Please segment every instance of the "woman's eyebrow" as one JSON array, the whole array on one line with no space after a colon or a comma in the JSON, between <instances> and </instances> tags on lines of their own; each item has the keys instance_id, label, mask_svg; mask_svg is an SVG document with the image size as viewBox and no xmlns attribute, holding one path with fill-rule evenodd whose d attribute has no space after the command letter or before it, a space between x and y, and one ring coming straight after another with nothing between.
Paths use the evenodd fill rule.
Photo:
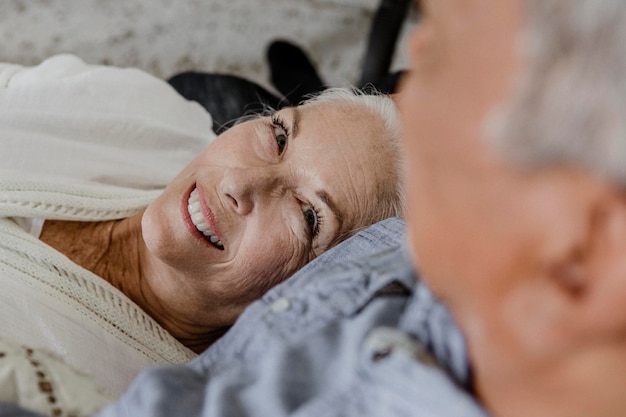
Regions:
<instances>
[{"instance_id":1,"label":"woman's eyebrow","mask_svg":"<svg viewBox=\"0 0 626 417\"><path fill-rule=\"evenodd\" d=\"M332 236L328 241L330 242L329 247L335 243L338 238L343 227L342 224L342 218L339 214L338 208L328 193L325 190L321 189L316 191L316 195L320 200L328 209L331 212L337 223L337 226L333 232L332 230Z\"/></svg>"},{"instance_id":2,"label":"woman's eyebrow","mask_svg":"<svg viewBox=\"0 0 626 417\"><path fill-rule=\"evenodd\" d=\"M324 205L326 205L328 209L333 215L337 220L338 224L341 220L341 217L339 216L339 212L337 207L328 193L324 190L317 190L316 193L317 196Z\"/></svg>"},{"instance_id":3,"label":"woman's eyebrow","mask_svg":"<svg viewBox=\"0 0 626 417\"><path fill-rule=\"evenodd\" d=\"M292 138L294 138L297 136L299 124L300 116L300 112L297 107L294 107L290 109L292 110L291 114L291 124L290 129Z\"/></svg>"}]
</instances>

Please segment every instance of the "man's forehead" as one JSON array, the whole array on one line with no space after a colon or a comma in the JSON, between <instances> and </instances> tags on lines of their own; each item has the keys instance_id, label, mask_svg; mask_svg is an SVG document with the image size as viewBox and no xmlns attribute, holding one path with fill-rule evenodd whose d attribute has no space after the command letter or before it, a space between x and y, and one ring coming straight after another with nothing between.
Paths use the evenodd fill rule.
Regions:
<instances>
[{"instance_id":1,"label":"man's forehead","mask_svg":"<svg viewBox=\"0 0 626 417\"><path fill-rule=\"evenodd\" d=\"M418 9L425 14L436 12L440 13L445 12L449 13L454 12L459 12L468 11L480 6L487 6L495 1L493 0L417 0ZM507 0L500 0L503 1Z\"/></svg>"},{"instance_id":2,"label":"man's forehead","mask_svg":"<svg viewBox=\"0 0 626 417\"><path fill-rule=\"evenodd\" d=\"M521 0L417 0L417 4L420 11L424 16L439 19L455 19L470 20L480 16L486 17L492 15L496 15L498 11L512 6L516 7L521 4Z\"/></svg>"}]
</instances>

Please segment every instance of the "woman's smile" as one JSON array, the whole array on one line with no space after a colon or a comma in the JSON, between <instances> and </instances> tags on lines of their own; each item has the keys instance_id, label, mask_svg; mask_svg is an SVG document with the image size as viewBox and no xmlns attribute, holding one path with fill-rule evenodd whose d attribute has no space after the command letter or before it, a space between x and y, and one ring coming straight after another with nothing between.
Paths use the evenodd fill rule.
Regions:
<instances>
[{"instance_id":1,"label":"woman's smile","mask_svg":"<svg viewBox=\"0 0 626 417\"><path fill-rule=\"evenodd\" d=\"M380 203L391 207L391 195L397 188L398 177L394 165L395 145L381 143L388 135L383 119L377 112L357 103L329 102L308 104L297 108L284 108L271 116L254 119L235 125L218 137L169 183L163 193L146 208L141 220L142 239L145 244L146 281L162 309L166 302L168 314L175 315L180 323L231 324L244 307L344 237L385 215Z\"/></svg>"},{"instance_id":2,"label":"woman's smile","mask_svg":"<svg viewBox=\"0 0 626 417\"><path fill-rule=\"evenodd\" d=\"M217 225L214 214L207 204L204 195L198 187L194 186L189 194L186 206L183 202L183 214L191 231L195 236L200 237L206 241L212 246L220 250L224 250L224 246L221 238L221 234Z\"/></svg>"}]
</instances>

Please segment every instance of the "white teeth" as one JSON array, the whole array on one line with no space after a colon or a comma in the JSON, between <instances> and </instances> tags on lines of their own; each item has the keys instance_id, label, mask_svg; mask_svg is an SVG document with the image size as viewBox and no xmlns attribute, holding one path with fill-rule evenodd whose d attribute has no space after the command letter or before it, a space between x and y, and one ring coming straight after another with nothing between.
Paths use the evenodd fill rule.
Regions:
<instances>
[{"instance_id":1,"label":"white teeth","mask_svg":"<svg viewBox=\"0 0 626 417\"><path fill-rule=\"evenodd\" d=\"M201 202L197 201L197 192L196 195L196 201L188 205L188 208L190 212L194 212L200 210L200 203ZM190 200L191 202L191 199Z\"/></svg>"},{"instance_id":2,"label":"white teeth","mask_svg":"<svg viewBox=\"0 0 626 417\"><path fill-rule=\"evenodd\" d=\"M198 224L203 223L204 219L202 212L195 212L197 213L193 213L191 216L193 223L197 225Z\"/></svg>"},{"instance_id":3,"label":"white teeth","mask_svg":"<svg viewBox=\"0 0 626 417\"><path fill-rule=\"evenodd\" d=\"M209 231L210 231L208 226L206 223L202 222L198 224L196 224L196 228L200 231L204 233L204 232Z\"/></svg>"},{"instance_id":4,"label":"white teeth","mask_svg":"<svg viewBox=\"0 0 626 417\"><path fill-rule=\"evenodd\" d=\"M221 249L223 249L223 245L221 241L210 228L207 221L202 213L201 206L199 201L197 189L194 189L191 193L188 202L188 211L190 215L192 222L199 231L205 236L216 246Z\"/></svg>"}]
</instances>

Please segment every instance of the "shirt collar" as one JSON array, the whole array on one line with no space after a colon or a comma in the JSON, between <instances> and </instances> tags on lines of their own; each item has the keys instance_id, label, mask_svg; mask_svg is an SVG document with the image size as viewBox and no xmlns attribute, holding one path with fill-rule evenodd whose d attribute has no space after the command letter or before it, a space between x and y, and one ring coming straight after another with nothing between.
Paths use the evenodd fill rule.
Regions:
<instances>
[{"instance_id":1,"label":"shirt collar","mask_svg":"<svg viewBox=\"0 0 626 417\"><path fill-rule=\"evenodd\" d=\"M417 339L427 347L451 377L464 387L471 388L471 374L464 337L458 326L455 322L446 306L439 300L419 277L412 267L408 273L415 284L399 323L399 329L409 334ZM405 261L410 264L410 255L405 247Z\"/></svg>"}]
</instances>

